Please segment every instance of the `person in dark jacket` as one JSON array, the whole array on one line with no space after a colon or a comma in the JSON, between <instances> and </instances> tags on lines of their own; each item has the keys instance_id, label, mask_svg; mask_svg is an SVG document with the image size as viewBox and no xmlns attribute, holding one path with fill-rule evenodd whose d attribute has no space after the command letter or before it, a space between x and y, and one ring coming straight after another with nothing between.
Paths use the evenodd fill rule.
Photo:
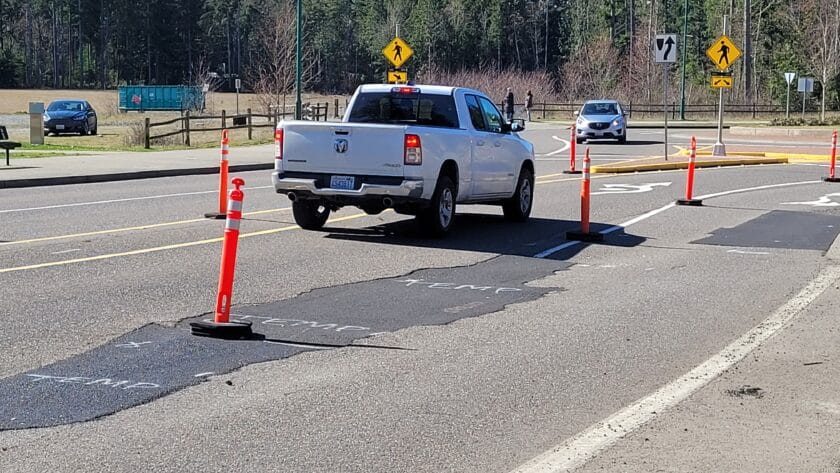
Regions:
<instances>
[{"instance_id":1,"label":"person in dark jacket","mask_svg":"<svg viewBox=\"0 0 840 473\"><path fill-rule=\"evenodd\" d=\"M504 101L504 111L506 115L507 121L509 122L513 119L514 111L514 97L512 91L509 86L506 90L506 95Z\"/></svg>"}]
</instances>

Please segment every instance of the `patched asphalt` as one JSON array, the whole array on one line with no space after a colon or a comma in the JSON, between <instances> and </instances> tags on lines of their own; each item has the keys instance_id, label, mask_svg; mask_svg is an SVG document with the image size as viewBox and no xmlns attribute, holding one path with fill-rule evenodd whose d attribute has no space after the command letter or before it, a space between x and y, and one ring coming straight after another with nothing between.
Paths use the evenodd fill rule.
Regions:
<instances>
[{"instance_id":1,"label":"patched asphalt","mask_svg":"<svg viewBox=\"0 0 840 473\"><path fill-rule=\"evenodd\" d=\"M513 256L499 256L478 264L463 267L419 270L407 275L319 289L280 302L236 308L233 319L253 322L255 335L251 340L229 341L193 336L188 329L189 322L208 319L207 315L185 320L173 327L150 324L85 353L41 368L0 380L0 430L35 428L87 421L145 403L200 382L210 376L224 374L250 364L286 358L307 350L347 346L359 339L414 326L447 324L457 320L495 312L510 304L535 300L552 289L528 287L526 283L567 268L570 263Z\"/></svg>"},{"instance_id":2,"label":"patched asphalt","mask_svg":"<svg viewBox=\"0 0 840 473\"><path fill-rule=\"evenodd\" d=\"M710 236L691 242L701 244L740 247L795 249L827 251L840 232L840 216L824 213L774 210L732 228L723 228L715 230Z\"/></svg>"}]
</instances>

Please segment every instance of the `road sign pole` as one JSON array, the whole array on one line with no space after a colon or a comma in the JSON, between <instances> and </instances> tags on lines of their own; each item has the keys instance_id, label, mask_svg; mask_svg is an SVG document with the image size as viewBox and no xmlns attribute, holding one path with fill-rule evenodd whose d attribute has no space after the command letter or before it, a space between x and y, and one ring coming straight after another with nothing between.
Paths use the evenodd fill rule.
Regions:
<instances>
[{"instance_id":1,"label":"road sign pole","mask_svg":"<svg viewBox=\"0 0 840 473\"><path fill-rule=\"evenodd\" d=\"M790 84L788 81L787 85L786 98L786 116L785 114L786 119L789 118L790 106Z\"/></svg>"},{"instance_id":2,"label":"road sign pole","mask_svg":"<svg viewBox=\"0 0 840 473\"><path fill-rule=\"evenodd\" d=\"M722 87L719 91L719 111L718 122L717 139L713 149L713 156L726 156L726 152L722 137L724 108L723 91ZM723 34L726 35L728 23L728 16L724 14L723 23Z\"/></svg>"},{"instance_id":3,"label":"road sign pole","mask_svg":"<svg viewBox=\"0 0 840 473\"><path fill-rule=\"evenodd\" d=\"M296 95L295 110L295 119L300 121L302 114L301 83L302 69L302 4L302 0L296 0L296 38L295 71L295 91Z\"/></svg>"},{"instance_id":4,"label":"road sign pole","mask_svg":"<svg viewBox=\"0 0 840 473\"><path fill-rule=\"evenodd\" d=\"M667 107L668 101L668 64L663 62L663 99L664 121L664 158L667 162L668 158L668 111Z\"/></svg>"},{"instance_id":5,"label":"road sign pole","mask_svg":"<svg viewBox=\"0 0 840 473\"><path fill-rule=\"evenodd\" d=\"M680 94L681 98L680 105L680 120L685 121L685 111L686 101L685 92L686 70L687 29L688 9L689 5L687 0L684 1L684 20L682 42L681 49L682 47L681 56L681 73Z\"/></svg>"}]
</instances>

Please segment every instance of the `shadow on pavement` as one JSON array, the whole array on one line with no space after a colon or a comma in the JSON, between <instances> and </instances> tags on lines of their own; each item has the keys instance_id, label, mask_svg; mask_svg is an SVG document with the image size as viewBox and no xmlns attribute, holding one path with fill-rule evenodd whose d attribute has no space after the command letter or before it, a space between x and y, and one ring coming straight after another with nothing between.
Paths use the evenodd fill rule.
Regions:
<instances>
[{"instance_id":1,"label":"shadow on pavement","mask_svg":"<svg viewBox=\"0 0 840 473\"><path fill-rule=\"evenodd\" d=\"M396 222L359 229L327 227L323 230L327 234L325 238L403 246L483 252L506 255L532 257L548 249L553 248L566 242L566 232L580 230L580 223L576 221L531 218L527 223L515 223L506 221L502 216L483 214L458 213L452 233L443 238L425 238L414 220L410 218ZM646 238L627 234L620 230L606 235L605 241L597 245L632 247L642 244ZM582 242L549 256L550 259L568 259L591 244ZM597 232L613 226L608 224L591 223L591 231Z\"/></svg>"}]
</instances>

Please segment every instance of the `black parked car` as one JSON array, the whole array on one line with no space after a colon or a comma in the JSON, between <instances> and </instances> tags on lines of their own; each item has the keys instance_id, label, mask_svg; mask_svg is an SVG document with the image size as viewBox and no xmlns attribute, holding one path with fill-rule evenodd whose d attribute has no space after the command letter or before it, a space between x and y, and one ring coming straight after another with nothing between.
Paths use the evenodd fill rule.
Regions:
<instances>
[{"instance_id":1,"label":"black parked car","mask_svg":"<svg viewBox=\"0 0 840 473\"><path fill-rule=\"evenodd\" d=\"M81 135L97 135L97 116L95 111L91 105L86 101L82 100L59 100L50 103L44 115L44 125L45 133L51 133L57 135L61 133L78 133Z\"/></svg>"}]
</instances>

